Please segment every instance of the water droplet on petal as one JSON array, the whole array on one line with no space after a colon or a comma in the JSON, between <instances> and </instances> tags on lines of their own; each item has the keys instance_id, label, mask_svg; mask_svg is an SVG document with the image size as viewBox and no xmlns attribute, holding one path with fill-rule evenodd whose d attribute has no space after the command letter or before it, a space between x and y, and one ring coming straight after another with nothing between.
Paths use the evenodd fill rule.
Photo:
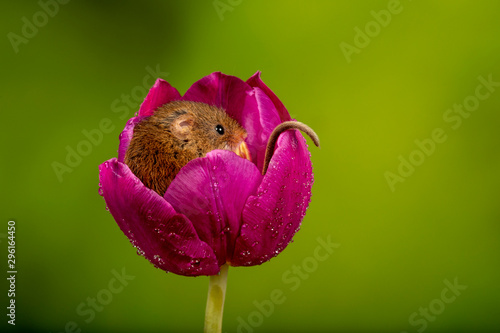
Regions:
<instances>
[{"instance_id":1,"label":"water droplet on petal","mask_svg":"<svg viewBox=\"0 0 500 333\"><path fill-rule=\"evenodd\" d=\"M253 242L251 246L254 247L258 245L259 243L260 242L256 241L254 242Z\"/></svg>"},{"instance_id":2,"label":"water droplet on petal","mask_svg":"<svg viewBox=\"0 0 500 333\"><path fill-rule=\"evenodd\" d=\"M190 261L191 266L199 266L201 262L200 261L199 259L195 258Z\"/></svg>"}]
</instances>

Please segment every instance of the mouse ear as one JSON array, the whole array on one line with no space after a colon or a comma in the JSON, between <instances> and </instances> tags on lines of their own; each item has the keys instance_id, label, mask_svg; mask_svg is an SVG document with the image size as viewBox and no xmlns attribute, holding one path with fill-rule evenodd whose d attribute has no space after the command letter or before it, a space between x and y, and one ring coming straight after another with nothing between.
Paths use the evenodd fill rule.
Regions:
<instances>
[{"instance_id":1,"label":"mouse ear","mask_svg":"<svg viewBox=\"0 0 500 333\"><path fill-rule=\"evenodd\" d=\"M193 125L194 125L194 121L193 117L190 113L186 113L179 116L175 119L174 120L171 125L171 133L176 137L181 140L185 140L190 138Z\"/></svg>"}]
</instances>

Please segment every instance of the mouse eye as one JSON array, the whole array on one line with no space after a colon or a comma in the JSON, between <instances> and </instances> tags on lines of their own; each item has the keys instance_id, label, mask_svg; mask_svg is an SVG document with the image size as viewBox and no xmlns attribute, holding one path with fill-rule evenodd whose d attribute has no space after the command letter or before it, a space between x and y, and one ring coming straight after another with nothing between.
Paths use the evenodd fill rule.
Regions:
<instances>
[{"instance_id":1,"label":"mouse eye","mask_svg":"<svg viewBox=\"0 0 500 333\"><path fill-rule=\"evenodd\" d=\"M224 133L224 127L222 125L218 124L217 126L216 124L215 130L221 135L225 134Z\"/></svg>"}]
</instances>

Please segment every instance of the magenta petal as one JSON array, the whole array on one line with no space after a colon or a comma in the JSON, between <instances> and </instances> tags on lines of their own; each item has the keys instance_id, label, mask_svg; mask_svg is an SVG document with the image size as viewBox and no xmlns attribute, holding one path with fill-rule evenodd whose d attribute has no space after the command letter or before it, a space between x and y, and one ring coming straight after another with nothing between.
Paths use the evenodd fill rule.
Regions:
<instances>
[{"instance_id":1,"label":"magenta petal","mask_svg":"<svg viewBox=\"0 0 500 333\"><path fill-rule=\"evenodd\" d=\"M137 116L151 116L158 107L170 102L181 98L179 92L166 81L162 79L158 78L141 105Z\"/></svg>"},{"instance_id":2,"label":"magenta petal","mask_svg":"<svg viewBox=\"0 0 500 333\"><path fill-rule=\"evenodd\" d=\"M123 131L120 133L119 138L120 144L119 142L118 157L118 161L123 163L125 158L125 155L131 140L132 140L133 132L135 125L141 121L144 117L133 117L127 121L126 125Z\"/></svg>"},{"instance_id":3,"label":"magenta petal","mask_svg":"<svg viewBox=\"0 0 500 333\"><path fill-rule=\"evenodd\" d=\"M264 91L267 96L271 99L275 106L280 117L282 122L292 120L287 110L284 105L281 101L267 85L261 80L260 76L261 72L258 71L245 82L253 87L257 87Z\"/></svg>"},{"instance_id":4,"label":"magenta petal","mask_svg":"<svg viewBox=\"0 0 500 333\"><path fill-rule=\"evenodd\" d=\"M249 197L243 211L243 223L240 236L237 238L232 262L233 266L248 266L260 264L279 254L289 243L300 226L310 200L313 180L312 167L305 139L298 130L290 130L283 133L280 137L268 170L262 182L257 191L257 195Z\"/></svg>"},{"instance_id":5,"label":"magenta petal","mask_svg":"<svg viewBox=\"0 0 500 333\"><path fill-rule=\"evenodd\" d=\"M281 122L273 103L265 93L259 88L253 88L259 111L259 123L261 130L261 132L248 137L246 142L249 146L252 145L256 151L255 156L252 156L254 162L259 170L263 169L265 154L269 137L272 132Z\"/></svg>"},{"instance_id":6,"label":"magenta petal","mask_svg":"<svg viewBox=\"0 0 500 333\"><path fill-rule=\"evenodd\" d=\"M269 137L273 129L281 123L279 114L272 100L259 88L253 88L242 80L236 77L223 74L218 71L201 79L193 84L181 99L210 104L223 109L247 131L248 135L246 141L253 161L261 171L262 168L266 145Z\"/></svg>"},{"instance_id":7,"label":"magenta petal","mask_svg":"<svg viewBox=\"0 0 500 333\"><path fill-rule=\"evenodd\" d=\"M121 229L137 249L139 254L143 255L158 268L184 276L213 275L219 273L219 266L213 251L208 244L200 240L193 225L184 215L176 213L172 206L155 192L147 188L135 177L127 166L116 159L112 159L100 165L100 193L104 198L108 208Z\"/></svg>"},{"instance_id":8,"label":"magenta petal","mask_svg":"<svg viewBox=\"0 0 500 333\"><path fill-rule=\"evenodd\" d=\"M170 202L177 212L184 214L191 220L197 233L201 239L212 247L218 260L218 264L221 265L231 260L234 248L234 243L240 231L242 210L248 197L254 194L261 181L262 177L254 164L238 156L232 152L221 150L214 150L205 157L193 160L181 169L165 193L165 199Z\"/></svg>"}]
</instances>

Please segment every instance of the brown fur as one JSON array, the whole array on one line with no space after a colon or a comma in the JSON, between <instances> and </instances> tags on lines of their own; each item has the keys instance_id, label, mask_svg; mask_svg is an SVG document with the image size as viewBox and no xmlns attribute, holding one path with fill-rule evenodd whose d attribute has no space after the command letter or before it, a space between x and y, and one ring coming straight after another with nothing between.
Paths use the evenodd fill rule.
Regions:
<instances>
[{"instance_id":1,"label":"brown fur","mask_svg":"<svg viewBox=\"0 0 500 333\"><path fill-rule=\"evenodd\" d=\"M215 149L224 149L234 151L246 136L245 130L223 110L207 104L187 101L174 101L158 108L153 115L143 120L135 126L133 136L125 156L125 162L131 170L147 187L152 189L162 196L180 169L191 160L203 156ZM225 133L221 136L214 128L219 124L223 126Z\"/></svg>"}]
</instances>

